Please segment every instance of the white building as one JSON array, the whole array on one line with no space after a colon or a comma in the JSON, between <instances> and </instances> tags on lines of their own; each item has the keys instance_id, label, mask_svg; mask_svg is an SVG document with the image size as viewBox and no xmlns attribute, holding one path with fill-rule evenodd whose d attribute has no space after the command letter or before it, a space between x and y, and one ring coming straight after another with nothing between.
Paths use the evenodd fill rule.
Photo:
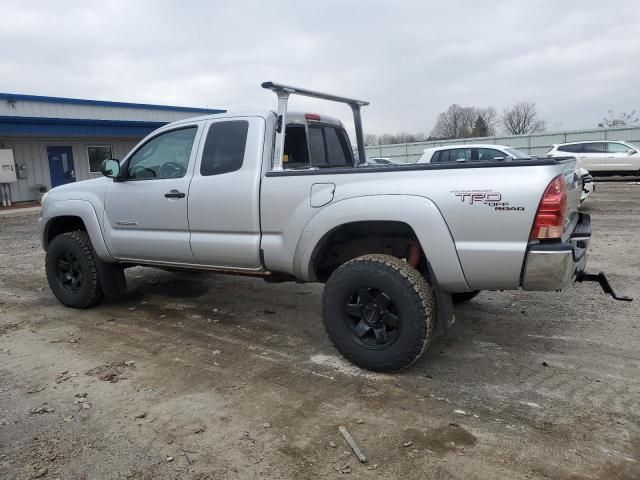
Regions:
<instances>
[{"instance_id":1,"label":"white building","mask_svg":"<svg viewBox=\"0 0 640 480\"><path fill-rule=\"evenodd\" d=\"M0 93L0 149L4 159L13 157L18 181L9 183L13 202L29 201L39 198L39 191L67 183L91 178L99 173L101 162L107 158L122 158L138 141L152 131L165 124L180 119L213 113L220 113L226 110L156 105Z\"/></svg>"}]
</instances>

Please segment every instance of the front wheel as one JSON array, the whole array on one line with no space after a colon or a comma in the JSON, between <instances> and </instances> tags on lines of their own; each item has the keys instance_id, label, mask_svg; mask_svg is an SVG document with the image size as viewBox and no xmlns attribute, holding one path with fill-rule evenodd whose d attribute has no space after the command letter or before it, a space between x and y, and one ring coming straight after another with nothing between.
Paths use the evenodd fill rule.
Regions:
<instances>
[{"instance_id":1,"label":"front wheel","mask_svg":"<svg viewBox=\"0 0 640 480\"><path fill-rule=\"evenodd\" d=\"M87 308L98 303L103 294L99 281L99 276L96 259L91 242L86 232L82 231L75 231L62 234L54 238L48 247L46 254L46 272L49 285L56 298L64 305L75 308Z\"/></svg>"},{"instance_id":2,"label":"front wheel","mask_svg":"<svg viewBox=\"0 0 640 480\"><path fill-rule=\"evenodd\" d=\"M435 309L435 302L432 291L424 277L407 262L388 255L372 254L356 258L340 266L327 281L322 298L322 313L325 330L339 352L358 366L375 371L389 372L401 370L411 365L423 354L431 338Z\"/></svg>"}]
</instances>

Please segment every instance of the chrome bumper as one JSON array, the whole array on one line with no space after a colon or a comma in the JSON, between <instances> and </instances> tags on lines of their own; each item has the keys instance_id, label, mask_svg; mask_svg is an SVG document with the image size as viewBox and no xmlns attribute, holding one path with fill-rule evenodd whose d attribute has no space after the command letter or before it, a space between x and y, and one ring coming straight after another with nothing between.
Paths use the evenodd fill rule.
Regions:
<instances>
[{"instance_id":1,"label":"chrome bumper","mask_svg":"<svg viewBox=\"0 0 640 480\"><path fill-rule=\"evenodd\" d=\"M587 258L586 254L591 234L590 216L581 212L579 220L572 234L567 242L536 244L528 247L521 283L523 290L546 291L555 291L564 288L574 277L585 269Z\"/></svg>"}]
</instances>

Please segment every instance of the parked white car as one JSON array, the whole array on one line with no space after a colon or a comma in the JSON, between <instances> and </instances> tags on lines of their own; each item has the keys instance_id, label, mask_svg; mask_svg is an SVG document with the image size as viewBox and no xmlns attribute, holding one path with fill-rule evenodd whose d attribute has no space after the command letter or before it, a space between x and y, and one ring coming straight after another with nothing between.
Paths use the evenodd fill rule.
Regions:
<instances>
[{"instance_id":1,"label":"parked white car","mask_svg":"<svg viewBox=\"0 0 640 480\"><path fill-rule=\"evenodd\" d=\"M422 156L418 159L417 163L444 163L463 162L486 161L502 160L521 159L531 158L531 156L523 152L509 146L489 144L459 144L429 148L424 150Z\"/></svg>"},{"instance_id":2,"label":"parked white car","mask_svg":"<svg viewBox=\"0 0 640 480\"><path fill-rule=\"evenodd\" d=\"M640 175L640 147L625 141L581 141L554 145L544 156L549 157L556 157L575 156L578 161L578 166L587 170L594 175Z\"/></svg>"},{"instance_id":3,"label":"parked white car","mask_svg":"<svg viewBox=\"0 0 640 480\"><path fill-rule=\"evenodd\" d=\"M425 149L422 156L418 159L417 163L425 163L442 164L457 162L463 163L467 162L498 161L506 161L516 159L528 159L533 157L519 150L509 146L492 144L458 144ZM595 185L589 171L583 168L579 168L578 172L582 180L581 204L592 193L595 191ZM568 153L561 156L573 156Z\"/></svg>"}]
</instances>

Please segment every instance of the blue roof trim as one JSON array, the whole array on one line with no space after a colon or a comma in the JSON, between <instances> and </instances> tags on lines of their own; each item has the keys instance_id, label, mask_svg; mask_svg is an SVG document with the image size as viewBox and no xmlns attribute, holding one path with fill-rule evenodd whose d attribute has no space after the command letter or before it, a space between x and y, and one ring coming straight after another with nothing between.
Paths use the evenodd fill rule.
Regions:
<instances>
[{"instance_id":1,"label":"blue roof trim","mask_svg":"<svg viewBox=\"0 0 640 480\"><path fill-rule=\"evenodd\" d=\"M42 102L62 104L84 105L108 107L129 108L134 108L154 110L189 112L206 113L223 113L227 110L190 107L186 107L124 102L95 100L45 96L7 93L0 93L0 100L13 101L23 101Z\"/></svg>"},{"instance_id":2,"label":"blue roof trim","mask_svg":"<svg viewBox=\"0 0 640 480\"><path fill-rule=\"evenodd\" d=\"M160 127L165 125L169 122L129 121L80 119L70 119L35 117L0 116L0 135L35 136L61 136L70 137L75 136L86 137L90 136L101 137L143 137Z\"/></svg>"}]
</instances>

